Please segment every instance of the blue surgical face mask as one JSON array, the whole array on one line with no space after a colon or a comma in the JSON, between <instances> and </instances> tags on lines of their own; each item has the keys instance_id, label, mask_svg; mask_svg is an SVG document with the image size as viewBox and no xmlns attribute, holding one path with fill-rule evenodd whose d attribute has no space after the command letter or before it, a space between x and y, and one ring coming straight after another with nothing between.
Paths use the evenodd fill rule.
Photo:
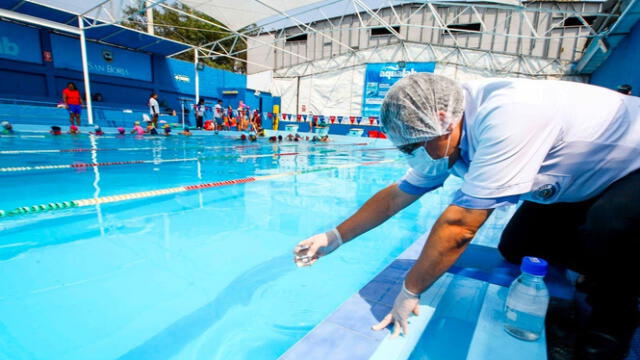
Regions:
<instances>
[{"instance_id":1,"label":"blue surgical face mask","mask_svg":"<svg viewBox=\"0 0 640 360\"><path fill-rule=\"evenodd\" d=\"M426 177L439 177L449 172L449 157L448 155L438 159L433 159L427 152L424 146L421 146L416 149L408 156L407 161L409 165L413 170ZM450 135L445 153L447 155L451 139Z\"/></svg>"}]
</instances>

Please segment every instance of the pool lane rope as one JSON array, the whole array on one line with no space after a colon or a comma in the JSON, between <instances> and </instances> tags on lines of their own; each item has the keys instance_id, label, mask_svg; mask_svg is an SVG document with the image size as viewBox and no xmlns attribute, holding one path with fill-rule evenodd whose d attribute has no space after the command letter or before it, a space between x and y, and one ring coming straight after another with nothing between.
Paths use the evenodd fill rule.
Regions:
<instances>
[{"instance_id":1,"label":"pool lane rope","mask_svg":"<svg viewBox=\"0 0 640 360\"><path fill-rule=\"evenodd\" d=\"M320 167L312 169L285 172L277 174L249 177L231 180L213 182L193 185L189 185L169 188L125 194L108 196L96 198L83 199L28 206L19 207L9 211L0 210L0 217L9 217L80 207L138 199L147 198L184 192L196 190L208 189L231 185L262 181L267 181L279 178L321 172L364 166L376 165L398 161L400 159L391 159L387 160L372 161L359 163L352 163L327 167Z\"/></svg>"},{"instance_id":2,"label":"pool lane rope","mask_svg":"<svg viewBox=\"0 0 640 360\"><path fill-rule=\"evenodd\" d=\"M179 162L194 161L199 160L196 158L186 158L182 159L172 159L150 160L137 160L113 162L91 163L77 163L71 164L49 165L33 166L11 167L0 168L0 172L11 172L32 171L41 170L64 169L77 169L93 167L98 167L120 165L143 164L153 164L164 163Z\"/></svg>"},{"instance_id":3,"label":"pool lane rope","mask_svg":"<svg viewBox=\"0 0 640 360\"><path fill-rule=\"evenodd\" d=\"M156 147L140 147L118 148L83 148L61 149L34 149L12 150L0 150L0 155L33 154L58 153L73 153L99 151L132 151L155 150L172 150L195 149L217 150L224 149L243 149L252 148L271 147L275 145L281 147L285 147L296 146L308 143L302 142L303 143L291 144L272 143L266 144L253 144L241 145L219 146L197 146L175 147L169 148L160 146ZM365 146L369 144L365 142L361 143L341 143L337 144L333 143L309 143L310 146Z\"/></svg>"},{"instance_id":4,"label":"pool lane rope","mask_svg":"<svg viewBox=\"0 0 640 360\"><path fill-rule=\"evenodd\" d=\"M19 172L64 169L77 169L97 167L143 164L153 164L183 162L228 159L244 159L270 157L276 157L302 155L323 155L329 153L338 152L338 150L326 150L315 152L299 152L275 153L248 155L223 155L207 157L193 158L166 159L150 160L139 160L93 163L80 163L68 164L48 165L30 166L4 167L0 168L0 172ZM372 151L393 150L396 148L373 148L371 149L359 149L355 151L361 152Z\"/></svg>"},{"instance_id":5,"label":"pool lane rope","mask_svg":"<svg viewBox=\"0 0 640 360\"><path fill-rule=\"evenodd\" d=\"M12 155L17 154L29 154L52 153L82 152L103 151L127 151L150 150L163 150L168 149L163 147L138 147L134 148L98 148L94 149L88 148L58 149L36 149L14 150L4 150L0 151L0 154L8 154Z\"/></svg>"}]
</instances>

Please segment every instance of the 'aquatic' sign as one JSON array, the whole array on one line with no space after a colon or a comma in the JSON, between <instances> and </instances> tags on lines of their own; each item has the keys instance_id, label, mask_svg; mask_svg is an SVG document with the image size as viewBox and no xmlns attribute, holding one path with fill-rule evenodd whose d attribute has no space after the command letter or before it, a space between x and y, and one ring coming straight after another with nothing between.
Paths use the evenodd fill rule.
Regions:
<instances>
[{"instance_id":1,"label":"'aquatic' sign","mask_svg":"<svg viewBox=\"0 0 640 360\"><path fill-rule=\"evenodd\" d=\"M380 112L380 108L385 95L393 84L400 79L410 74L422 72L434 72L435 68L435 62L404 62L402 63L373 63L367 64L365 75L365 81L363 94L362 113L362 117L367 118L373 116L378 117Z\"/></svg>"}]
</instances>

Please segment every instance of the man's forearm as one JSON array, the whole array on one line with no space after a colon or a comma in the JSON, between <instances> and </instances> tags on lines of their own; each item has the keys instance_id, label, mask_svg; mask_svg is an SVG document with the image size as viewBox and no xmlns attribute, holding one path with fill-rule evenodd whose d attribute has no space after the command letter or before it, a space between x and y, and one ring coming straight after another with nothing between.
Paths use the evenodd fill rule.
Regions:
<instances>
[{"instance_id":1,"label":"man's forearm","mask_svg":"<svg viewBox=\"0 0 640 360\"><path fill-rule=\"evenodd\" d=\"M466 248L477 231L490 215L492 210L474 210L466 209L455 206L449 206L436 222L430 233L426 243L416 263L406 276L405 285L410 292L420 294L430 287L442 274L452 266Z\"/></svg>"},{"instance_id":2,"label":"man's forearm","mask_svg":"<svg viewBox=\"0 0 640 360\"><path fill-rule=\"evenodd\" d=\"M348 241L373 228L379 225L416 200L421 196L412 195L405 193L399 189L395 183L382 190L377 193L371 198L353 215L337 227L342 237L343 241Z\"/></svg>"}]
</instances>

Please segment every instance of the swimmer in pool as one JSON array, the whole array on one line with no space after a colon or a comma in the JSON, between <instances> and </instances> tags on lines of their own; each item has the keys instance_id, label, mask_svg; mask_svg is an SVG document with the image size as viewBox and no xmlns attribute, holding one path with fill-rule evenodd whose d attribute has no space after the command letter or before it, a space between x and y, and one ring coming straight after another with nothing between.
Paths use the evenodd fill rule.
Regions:
<instances>
[{"instance_id":1,"label":"swimmer in pool","mask_svg":"<svg viewBox=\"0 0 640 360\"><path fill-rule=\"evenodd\" d=\"M0 134L5 135L9 135L14 134L14 130L13 129L12 124L7 121L2 121L0 124L1 127Z\"/></svg>"},{"instance_id":2,"label":"swimmer in pool","mask_svg":"<svg viewBox=\"0 0 640 360\"><path fill-rule=\"evenodd\" d=\"M58 126L51 126L51 129L49 133L53 135L61 135L61 128Z\"/></svg>"},{"instance_id":3,"label":"swimmer in pool","mask_svg":"<svg viewBox=\"0 0 640 360\"><path fill-rule=\"evenodd\" d=\"M105 134L99 125L95 125L94 128L94 132L90 132L90 134L95 134L93 135L101 136Z\"/></svg>"}]
</instances>

